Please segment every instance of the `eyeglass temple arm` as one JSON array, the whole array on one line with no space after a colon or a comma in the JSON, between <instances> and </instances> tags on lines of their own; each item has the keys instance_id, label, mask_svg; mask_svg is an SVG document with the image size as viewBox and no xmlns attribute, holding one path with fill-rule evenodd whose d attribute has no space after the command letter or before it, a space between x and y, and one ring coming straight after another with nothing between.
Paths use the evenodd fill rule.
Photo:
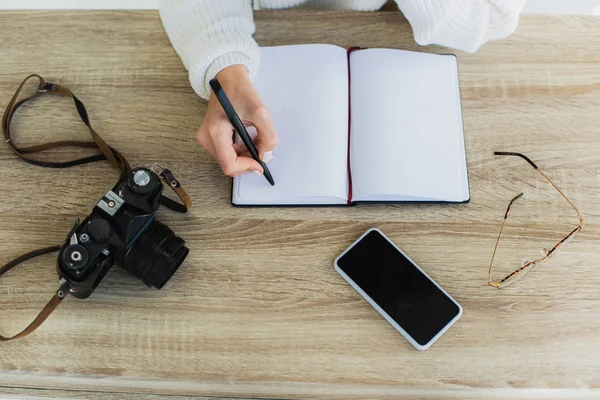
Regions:
<instances>
[{"instance_id":1,"label":"eyeglass temple arm","mask_svg":"<svg viewBox=\"0 0 600 400\"><path fill-rule=\"evenodd\" d=\"M521 158L525 160L541 174L560 194L569 204L575 211L579 217L580 221L581 228L583 228L585 224L584 220L582 216L577 208L555 184L541 171L536 164L523 154L515 152L503 152L495 151L493 155L501 155L516 156ZM509 205L505 218L508 214L508 210L513 201L520 197L520 195L513 199Z\"/></svg>"},{"instance_id":2,"label":"eyeglass temple arm","mask_svg":"<svg viewBox=\"0 0 600 400\"><path fill-rule=\"evenodd\" d=\"M582 230L584 228L585 222L582 216L577 208L566 196L562 191L562 190L555 185L542 171L538 169L538 172L554 187L576 212L580 220L580 226Z\"/></svg>"},{"instance_id":3,"label":"eyeglass temple arm","mask_svg":"<svg viewBox=\"0 0 600 400\"><path fill-rule=\"evenodd\" d=\"M513 152L502 152L496 151L495 150L494 155L502 155L517 156L522 158L527 161L530 165L536 169L538 169L538 166L531 160L526 156L524 154Z\"/></svg>"},{"instance_id":4,"label":"eyeglass temple arm","mask_svg":"<svg viewBox=\"0 0 600 400\"><path fill-rule=\"evenodd\" d=\"M495 284L492 280L491 273L493 264L497 250L499 242L503 232L509 213L511 207L514 202L518 199L523 196L523 193L520 193L511 200L506 210L503 221L494 248L488 271L488 284L495 287L499 287L499 283Z\"/></svg>"},{"instance_id":5,"label":"eyeglass temple arm","mask_svg":"<svg viewBox=\"0 0 600 400\"><path fill-rule=\"evenodd\" d=\"M523 193L520 193L511 200L506 210L505 214L504 219L508 219L507 218L509 214L509 211L513 203L518 199L523 196Z\"/></svg>"}]
</instances>

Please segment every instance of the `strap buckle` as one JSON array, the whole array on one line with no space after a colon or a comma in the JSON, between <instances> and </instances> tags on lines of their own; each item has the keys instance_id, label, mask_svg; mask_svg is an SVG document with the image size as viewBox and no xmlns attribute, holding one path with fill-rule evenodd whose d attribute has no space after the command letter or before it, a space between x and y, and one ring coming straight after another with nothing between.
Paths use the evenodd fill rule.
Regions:
<instances>
[{"instance_id":1,"label":"strap buckle","mask_svg":"<svg viewBox=\"0 0 600 400\"><path fill-rule=\"evenodd\" d=\"M155 163L149 168L154 172L166 183L174 190L179 188L180 186L179 182L171 172L170 170L157 163Z\"/></svg>"},{"instance_id":2,"label":"strap buckle","mask_svg":"<svg viewBox=\"0 0 600 400\"><path fill-rule=\"evenodd\" d=\"M156 174L167 186L171 188L183 203L183 205L176 202L162 195L162 204L177 212L186 213L192 206L191 200L189 196L170 170L155 162L149 169Z\"/></svg>"},{"instance_id":3,"label":"strap buckle","mask_svg":"<svg viewBox=\"0 0 600 400\"><path fill-rule=\"evenodd\" d=\"M56 92L58 90L58 86L57 85L50 82L41 82L37 89L37 92L40 93L44 93L49 91L54 92Z\"/></svg>"},{"instance_id":4,"label":"strap buckle","mask_svg":"<svg viewBox=\"0 0 600 400\"><path fill-rule=\"evenodd\" d=\"M160 177L162 176L163 172L165 169L166 168L157 163L155 163L149 168Z\"/></svg>"}]
</instances>

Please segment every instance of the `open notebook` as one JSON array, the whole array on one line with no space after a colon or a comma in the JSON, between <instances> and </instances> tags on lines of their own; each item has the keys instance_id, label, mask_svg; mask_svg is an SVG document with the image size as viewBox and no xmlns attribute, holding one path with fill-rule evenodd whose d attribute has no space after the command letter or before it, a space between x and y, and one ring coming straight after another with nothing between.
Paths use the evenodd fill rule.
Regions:
<instances>
[{"instance_id":1,"label":"open notebook","mask_svg":"<svg viewBox=\"0 0 600 400\"><path fill-rule=\"evenodd\" d=\"M232 198L233 205L349 205L358 202L397 202L408 201L465 202L469 200L469 193L456 56L439 55L390 49L371 49L347 50L337 46L316 44L261 48L261 68L254 82L271 115L280 140L269 166L276 183L272 188L263 176L245 174L234 178Z\"/></svg>"}]
</instances>

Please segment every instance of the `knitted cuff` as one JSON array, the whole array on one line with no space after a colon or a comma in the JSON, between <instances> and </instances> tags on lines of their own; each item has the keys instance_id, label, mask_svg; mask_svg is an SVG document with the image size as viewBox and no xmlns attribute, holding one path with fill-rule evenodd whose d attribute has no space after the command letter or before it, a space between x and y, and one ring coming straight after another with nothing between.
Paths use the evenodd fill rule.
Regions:
<instances>
[{"instance_id":1,"label":"knitted cuff","mask_svg":"<svg viewBox=\"0 0 600 400\"><path fill-rule=\"evenodd\" d=\"M397 0L398 5L412 26L415 40L420 45L436 44L469 52L475 52L487 41L508 36L515 30L518 23L518 15L525 0L504 0L500 2L492 0L428 0L424 1L404 0Z\"/></svg>"},{"instance_id":2,"label":"knitted cuff","mask_svg":"<svg viewBox=\"0 0 600 400\"><path fill-rule=\"evenodd\" d=\"M213 61L206 69L203 75L201 71L194 76L190 71L190 81L197 94L201 97L208 100L210 93L209 81L214 78L219 72L228 67L234 65L245 65L248 70L251 80L255 75L258 68L258 55L252 58L243 53L233 51L217 57Z\"/></svg>"}]
</instances>

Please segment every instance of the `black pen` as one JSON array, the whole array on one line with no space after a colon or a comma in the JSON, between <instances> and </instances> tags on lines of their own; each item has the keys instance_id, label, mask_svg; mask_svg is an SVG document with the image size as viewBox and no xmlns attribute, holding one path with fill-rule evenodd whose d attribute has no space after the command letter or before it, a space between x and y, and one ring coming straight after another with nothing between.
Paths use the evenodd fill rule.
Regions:
<instances>
[{"instance_id":1,"label":"black pen","mask_svg":"<svg viewBox=\"0 0 600 400\"><path fill-rule=\"evenodd\" d=\"M209 83L217 98L230 121L250 153L253 159L257 161L263 168L265 177L272 186L275 184L272 176L267 166L259 157L258 151L254 144L245 127L232 105L225 92L216 78L209 81Z\"/></svg>"}]
</instances>

